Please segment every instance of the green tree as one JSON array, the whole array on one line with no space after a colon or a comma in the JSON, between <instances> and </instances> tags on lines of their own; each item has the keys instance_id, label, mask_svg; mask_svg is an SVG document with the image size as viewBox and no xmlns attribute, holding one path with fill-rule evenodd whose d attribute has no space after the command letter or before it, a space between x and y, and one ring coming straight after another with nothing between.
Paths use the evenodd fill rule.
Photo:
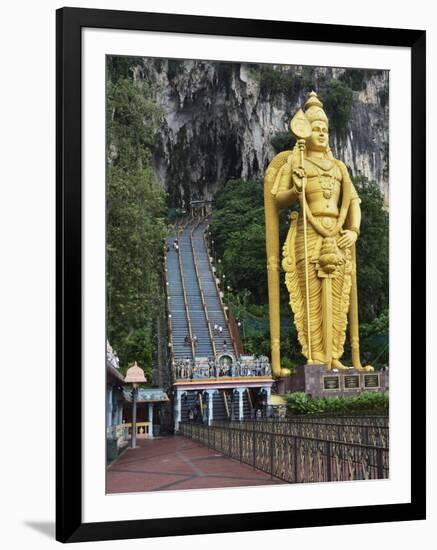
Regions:
<instances>
[{"instance_id":1,"label":"green tree","mask_svg":"<svg viewBox=\"0 0 437 550\"><path fill-rule=\"evenodd\" d=\"M384 204L384 196L376 182L370 181L363 177L353 178L354 184L361 200L362 217L360 235L356 245L357 263L357 281L359 302L360 323L370 323L388 309L389 297L389 216Z\"/></svg>"},{"instance_id":2,"label":"green tree","mask_svg":"<svg viewBox=\"0 0 437 550\"><path fill-rule=\"evenodd\" d=\"M287 150L291 150L294 146L295 140L290 131L285 131L283 132L278 132L270 138L270 142L276 154L277 153Z\"/></svg>"},{"instance_id":3,"label":"green tree","mask_svg":"<svg viewBox=\"0 0 437 550\"><path fill-rule=\"evenodd\" d=\"M106 288L107 306L107 328L108 338L120 357L120 364L123 371L136 360L146 370L146 377L150 380L155 347L154 330L156 316L164 309L162 261L164 239L166 234L166 217L165 194L159 185L150 164L151 150L154 140L154 136L162 114L153 102L150 89L146 83L120 77L120 70L124 75L128 69L119 60L117 66L107 72L115 79L108 82L107 105L107 280Z\"/></svg>"},{"instance_id":4,"label":"green tree","mask_svg":"<svg viewBox=\"0 0 437 550\"><path fill-rule=\"evenodd\" d=\"M351 118L353 95L352 89L345 83L340 80L332 80L329 84L324 106L326 110L330 123L331 128L333 129L337 137L342 141L346 136L347 128Z\"/></svg>"}]
</instances>

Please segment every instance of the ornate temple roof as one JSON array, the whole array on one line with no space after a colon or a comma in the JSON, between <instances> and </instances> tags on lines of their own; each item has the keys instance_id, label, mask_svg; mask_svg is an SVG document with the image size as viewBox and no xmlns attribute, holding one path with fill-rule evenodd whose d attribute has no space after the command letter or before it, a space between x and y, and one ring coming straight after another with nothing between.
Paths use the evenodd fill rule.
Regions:
<instances>
[{"instance_id":1,"label":"ornate temple roof","mask_svg":"<svg viewBox=\"0 0 437 550\"><path fill-rule=\"evenodd\" d=\"M139 388L138 393L138 397L137 402L163 402L170 401L165 391L161 388ZM126 401L132 402L132 390L127 385L123 389L123 395Z\"/></svg>"}]
</instances>

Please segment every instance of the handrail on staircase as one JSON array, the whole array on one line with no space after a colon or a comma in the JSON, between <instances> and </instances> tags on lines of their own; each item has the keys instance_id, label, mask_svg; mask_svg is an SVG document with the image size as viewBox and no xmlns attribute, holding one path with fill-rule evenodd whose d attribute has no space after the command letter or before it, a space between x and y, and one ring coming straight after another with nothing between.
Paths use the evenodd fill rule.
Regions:
<instances>
[{"instance_id":1,"label":"handrail on staircase","mask_svg":"<svg viewBox=\"0 0 437 550\"><path fill-rule=\"evenodd\" d=\"M178 253L178 261L180 270L180 274L182 286L184 301L185 308L188 324L188 328L190 339L193 360L195 360L195 346L194 346L192 330L190 314L189 313L187 295L186 296L185 280L181 257L181 247ZM178 241L179 239L179 232L178 234Z\"/></svg>"},{"instance_id":2,"label":"handrail on staircase","mask_svg":"<svg viewBox=\"0 0 437 550\"><path fill-rule=\"evenodd\" d=\"M228 405L226 392L227 391L223 390L223 396L226 412L229 419L230 416L229 405Z\"/></svg>"},{"instance_id":3,"label":"handrail on staircase","mask_svg":"<svg viewBox=\"0 0 437 550\"><path fill-rule=\"evenodd\" d=\"M201 416L203 417L204 410L203 397L202 393L201 392L198 396L199 400Z\"/></svg>"},{"instance_id":4,"label":"handrail on staircase","mask_svg":"<svg viewBox=\"0 0 437 550\"><path fill-rule=\"evenodd\" d=\"M195 270L201 297L202 304L205 315L206 320L210 339L212 346L214 358L216 357L216 347L212 332L211 325L209 317L206 303L204 293L202 286L197 263L197 255L194 247L193 238L193 233L199 226L202 222L202 219L200 218L197 224L193 228L190 233L190 242L192 250L193 257Z\"/></svg>"},{"instance_id":5,"label":"handrail on staircase","mask_svg":"<svg viewBox=\"0 0 437 550\"><path fill-rule=\"evenodd\" d=\"M172 323L169 316L169 306L171 303L171 297L168 291L168 286L166 283L165 288L166 299L167 319L167 325L169 337L171 348L171 364L174 369L175 363L175 356L173 336ZM179 241L179 236L189 222L189 220L185 220L181 225L177 223L175 228L177 240ZM168 256L167 251L165 246L164 263L166 281L168 284Z\"/></svg>"},{"instance_id":6,"label":"handrail on staircase","mask_svg":"<svg viewBox=\"0 0 437 550\"><path fill-rule=\"evenodd\" d=\"M171 297L168 291L168 286L166 283L165 288L166 299L167 319L167 325L169 337L171 348L171 359L172 367L176 366L175 365L174 349L172 325L169 315L169 302L171 301ZM164 261L164 265L166 282L169 283L168 278L168 268L167 251L165 248Z\"/></svg>"},{"instance_id":7,"label":"handrail on staircase","mask_svg":"<svg viewBox=\"0 0 437 550\"><path fill-rule=\"evenodd\" d=\"M230 330L228 317L221 294L221 291L217 283L217 279L211 262L211 258L209 254L209 249L207 244L205 235L206 229L203 233L203 237L205 248L207 251L208 264L213 277L219 300L224 317L232 343L234 353L236 357L238 357L237 350L234 338L231 330Z\"/></svg>"},{"instance_id":8,"label":"handrail on staircase","mask_svg":"<svg viewBox=\"0 0 437 550\"><path fill-rule=\"evenodd\" d=\"M253 409L253 404L252 399L251 397L249 388L246 388L247 395L250 408L251 409Z\"/></svg>"}]
</instances>

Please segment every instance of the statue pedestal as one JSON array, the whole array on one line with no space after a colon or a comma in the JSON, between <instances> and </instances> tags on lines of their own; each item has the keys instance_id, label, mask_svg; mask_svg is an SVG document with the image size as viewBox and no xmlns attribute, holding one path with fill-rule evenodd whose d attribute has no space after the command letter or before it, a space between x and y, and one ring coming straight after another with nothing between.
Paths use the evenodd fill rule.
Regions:
<instances>
[{"instance_id":1,"label":"statue pedestal","mask_svg":"<svg viewBox=\"0 0 437 550\"><path fill-rule=\"evenodd\" d=\"M387 391L389 388L389 370L372 372L360 371L353 368L345 370L329 370L326 365L311 365L310 364L297 366L296 373L288 377L281 378L277 380L278 393L282 395L289 392L303 392L314 397L319 397L345 395L352 395L366 391Z\"/></svg>"}]
</instances>

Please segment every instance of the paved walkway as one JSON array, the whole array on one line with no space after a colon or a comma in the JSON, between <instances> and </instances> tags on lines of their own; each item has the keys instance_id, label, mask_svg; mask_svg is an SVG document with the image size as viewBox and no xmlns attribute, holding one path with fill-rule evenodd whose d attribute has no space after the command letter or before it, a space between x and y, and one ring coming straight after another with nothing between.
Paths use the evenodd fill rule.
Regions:
<instances>
[{"instance_id":1,"label":"paved walkway","mask_svg":"<svg viewBox=\"0 0 437 550\"><path fill-rule=\"evenodd\" d=\"M269 475L221 454L183 436L170 436L147 440L137 440L138 449L129 449L111 464L107 469L107 492L112 493L169 490L230 487L280 484L284 483L277 479L271 479Z\"/></svg>"}]
</instances>

